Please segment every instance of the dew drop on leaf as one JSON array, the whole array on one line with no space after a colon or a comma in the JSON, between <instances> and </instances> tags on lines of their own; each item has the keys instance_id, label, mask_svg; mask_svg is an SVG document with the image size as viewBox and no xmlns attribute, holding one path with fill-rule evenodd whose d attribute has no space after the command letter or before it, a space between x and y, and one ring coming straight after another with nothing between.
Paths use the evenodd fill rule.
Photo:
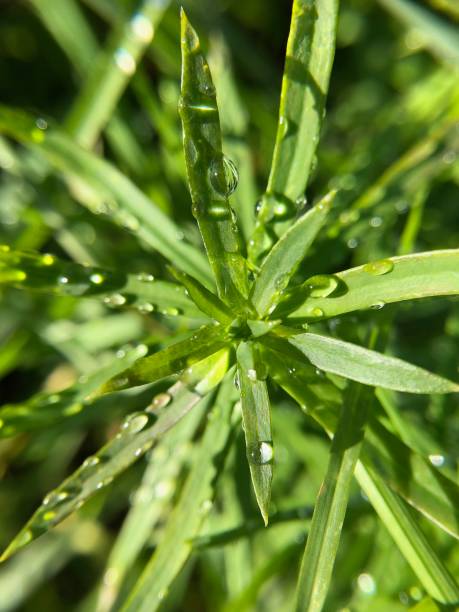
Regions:
<instances>
[{"instance_id":1,"label":"dew drop on leaf","mask_svg":"<svg viewBox=\"0 0 459 612\"><path fill-rule=\"evenodd\" d=\"M105 278L102 274L98 273L93 273L95 274L91 274L90 279L91 283L97 285L101 284L104 282Z\"/></svg>"},{"instance_id":2,"label":"dew drop on leaf","mask_svg":"<svg viewBox=\"0 0 459 612\"><path fill-rule=\"evenodd\" d=\"M150 313L154 311L154 305L148 302L144 302L137 305L137 310L143 314L145 314Z\"/></svg>"},{"instance_id":3,"label":"dew drop on leaf","mask_svg":"<svg viewBox=\"0 0 459 612\"><path fill-rule=\"evenodd\" d=\"M134 34L141 42L145 43L149 43L153 37L154 31L153 26L150 20L146 17L140 13L136 13L133 17L130 24L132 30Z\"/></svg>"},{"instance_id":4,"label":"dew drop on leaf","mask_svg":"<svg viewBox=\"0 0 459 612\"><path fill-rule=\"evenodd\" d=\"M43 254L40 259L40 263L45 266L49 266L54 264L55 262L55 258L53 255L49 254Z\"/></svg>"},{"instance_id":5,"label":"dew drop on leaf","mask_svg":"<svg viewBox=\"0 0 459 612\"><path fill-rule=\"evenodd\" d=\"M370 308L374 310L380 310L385 306L385 302L384 301L380 301L371 305Z\"/></svg>"},{"instance_id":6,"label":"dew drop on leaf","mask_svg":"<svg viewBox=\"0 0 459 612\"><path fill-rule=\"evenodd\" d=\"M274 453L273 446L271 441L264 441L256 443L249 445L247 452L249 461L253 464L258 465L265 465L269 463L273 460Z\"/></svg>"},{"instance_id":7,"label":"dew drop on leaf","mask_svg":"<svg viewBox=\"0 0 459 612\"><path fill-rule=\"evenodd\" d=\"M62 275L58 277L57 282L60 285L67 285L69 282L69 278L66 276Z\"/></svg>"},{"instance_id":8,"label":"dew drop on leaf","mask_svg":"<svg viewBox=\"0 0 459 612\"><path fill-rule=\"evenodd\" d=\"M136 278L141 282L151 282L154 280L154 276L152 274L144 272L137 274Z\"/></svg>"},{"instance_id":9,"label":"dew drop on leaf","mask_svg":"<svg viewBox=\"0 0 459 612\"><path fill-rule=\"evenodd\" d=\"M117 293L109 296L106 296L103 301L106 305L114 307L124 305L126 302L126 298L122 295Z\"/></svg>"},{"instance_id":10,"label":"dew drop on leaf","mask_svg":"<svg viewBox=\"0 0 459 612\"><path fill-rule=\"evenodd\" d=\"M165 393L160 393L154 397L151 403L148 408L150 410L154 410L152 411L158 410L165 407L171 402L172 398L172 397L169 393L163 392Z\"/></svg>"},{"instance_id":11,"label":"dew drop on leaf","mask_svg":"<svg viewBox=\"0 0 459 612\"><path fill-rule=\"evenodd\" d=\"M211 184L215 191L226 198L230 196L237 188L239 177L238 172L234 162L224 155L221 159L218 158L212 161L209 170L209 175ZM221 173L221 162L223 166L223 177Z\"/></svg>"},{"instance_id":12,"label":"dew drop on leaf","mask_svg":"<svg viewBox=\"0 0 459 612\"><path fill-rule=\"evenodd\" d=\"M328 275L317 275L308 279L305 284L309 290L310 297L316 298L320 298L327 297L333 293L336 289L338 285L338 280L334 276Z\"/></svg>"},{"instance_id":13,"label":"dew drop on leaf","mask_svg":"<svg viewBox=\"0 0 459 612\"><path fill-rule=\"evenodd\" d=\"M388 259L385 259L377 261L368 263L363 266L364 271L377 276L386 274L392 271L394 266L393 262Z\"/></svg>"},{"instance_id":14,"label":"dew drop on leaf","mask_svg":"<svg viewBox=\"0 0 459 612\"><path fill-rule=\"evenodd\" d=\"M124 433L133 434L137 433L144 429L149 421L148 415L144 412L136 412L127 416L121 427Z\"/></svg>"}]
</instances>

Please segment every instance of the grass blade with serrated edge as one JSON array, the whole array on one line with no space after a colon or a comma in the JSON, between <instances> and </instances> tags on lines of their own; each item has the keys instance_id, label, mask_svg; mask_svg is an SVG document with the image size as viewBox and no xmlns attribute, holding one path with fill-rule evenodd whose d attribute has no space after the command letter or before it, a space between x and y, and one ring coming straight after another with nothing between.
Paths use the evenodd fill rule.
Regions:
<instances>
[{"instance_id":1,"label":"grass blade with serrated edge","mask_svg":"<svg viewBox=\"0 0 459 612\"><path fill-rule=\"evenodd\" d=\"M108 365L93 373L58 393L39 393L19 404L4 405L0 410L0 437L9 437L21 432L42 429L93 408L93 403L89 398L103 384L130 366L137 360L145 356L147 349L146 345L141 345L131 351L127 351L125 355L112 361Z\"/></svg>"},{"instance_id":2,"label":"grass blade with serrated edge","mask_svg":"<svg viewBox=\"0 0 459 612\"><path fill-rule=\"evenodd\" d=\"M171 584L192 551L192 538L196 536L205 517L211 506L216 481L226 445L232 430L232 409L236 396L230 371L217 396L214 407L210 413L205 432L195 455L194 462L180 497L172 513L169 517L165 531L151 559L145 568L123 608L123 612L153 612L158 609L165 597Z\"/></svg>"},{"instance_id":3,"label":"grass blade with serrated edge","mask_svg":"<svg viewBox=\"0 0 459 612\"><path fill-rule=\"evenodd\" d=\"M459 604L459 588L456 582L435 552L421 530L417 522L404 502L384 484L381 478L358 462L355 473L357 480L367 496L376 512L395 542L399 549L427 592L439 602L447 604Z\"/></svg>"},{"instance_id":4,"label":"grass blade with serrated edge","mask_svg":"<svg viewBox=\"0 0 459 612\"><path fill-rule=\"evenodd\" d=\"M401 391L413 393L448 393L459 392L459 385L455 383L402 360L385 355L338 339L308 332L289 338L288 342L298 349L318 368L365 384Z\"/></svg>"},{"instance_id":5,"label":"grass blade with serrated edge","mask_svg":"<svg viewBox=\"0 0 459 612\"><path fill-rule=\"evenodd\" d=\"M53 294L94 297L101 297L109 306L132 306L146 313L157 309L168 314L185 314L191 317L201 317L205 314L189 300L183 288L176 284L163 281L156 281L153 276L147 273L129 274L118 271L86 266L59 259L53 255L11 250L3 244L0 248L0 286L13 285L18 288L48 292Z\"/></svg>"},{"instance_id":6,"label":"grass blade with serrated edge","mask_svg":"<svg viewBox=\"0 0 459 612\"><path fill-rule=\"evenodd\" d=\"M299 265L306 255L307 251L325 222L333 200L336 194L335 190L322 199L317 205L295 222L279 240L267 256L262 265L258 276L255 281L251 295L252 302L261 318L274 309L282 294Z\"/></svg>"},{"instance_id":7,"label":"grass blade with serrated edge","mask_svg":"<svg viewBox=\"0 0 459 612\"><path fill-rule=\"evenodd\" d=\"M295 0L293 5L280 102L278 127L271 169L266 192L261 204L253 237L249 251L251 259L256 260L264 249L264 241L266 229L295 211L297 199L303 196L307 185L320 132L331 69L334 55L338 6L338 0Z\"/></svg>"},{"instance_id":8,"label":"grass blade with serrated edge","mask_svg":"<svg viewBox=\"0 0 459 612\"><path fill-rule=\"evenodd\" d=\"M152 411L139 412L128 415L118 434L92 457L88 457L82 465L57 488L45 497L42 504L5 550L0 561L7 559L17 550L59 523L99 490L111 483L116 476L125 470L150 449L158 438L170 429L179 421L220 382L224 375L228 364L228 351L222 351L217 356L203 360L193 366L187 374L187 382L177 381L166 393L162 393L154 398L151 405ZM157 419L153 412L162 409Z\"/></svg>"},{"instance_id":9,"label":"grass blade with serrated edge","mask_svg":"<svg viewBox=\"0 0 459 612\"><path fill-rule=\"evenodd\" d=\"M146 469L141 482L133 497L133 502L110 552L104 574L108 580L103 580L98 599L97 612L108 612L114 605L126 575L151 537L152 531L160 519L170 507L175 491L174 482L186 462L190 443L208 406L202 403L165 435L151 452Z\"/></svg>"},{"instance_id":10,"label":"grass blade with serrated edge","mask_svg":"<svg viewBox=\"0 0 459 612\"><path fill-rule=\"evenodd\" d=\"M108 121L118 101L130 78L135 72L137 63L142 56L153 37L156 28L164 12L169 4L169 0L145 0L132 18L124 26L121 33L116 33L112 42L109 46L110 50L105 52L98 58L79 97L66 121L66 128L70 133L78 138L78 142L83 146L89 148L93 146L98 134Z\"/></svg>"},{"instance_id":11,"label":"grass blade with serrated edge","mask_svg":"<svg viewBox=\"0 0 459 612\"><path fill-rule=\"evenodd\" d=\"M227 341L227 330L220 325L210 325L202 327L185 340L173 344L151 355L139 360L132 366L110 380L97 393L102 394L148 383L153 382L170 375L175 374L223 348Z\"/></svg>"},{"instance_id":12,"label":"grass blade with serrated edge","mask_svg":"<svg viewBox=\"0 0 459 612\"><path fill-rule=\"evenodd\" d=\"M188 295L200 311L206 314L210 317L224 324L229 324L234 318L231 312L225 304L213 293L208 290L195 279L187 274L173 268L169 267L170 272L184 287Z\"/></svg>"},{"instance_id":13,"label":"grass blade with serrated edge","mask_svg":"<svg viewBox=\"0 0 459 612\"><path fill-rule=\"evenodd\" d=\"M293 291L285 303L280 305L278 312L290 311L288 316L293 319L298 318L308 318L312 309L319 309L324 317L332 317L357 310L384 306L384 304L435 296L459 294L459 249L428 252L389 258L340 272L331 277L335 280L336 289L325 297L311 297L309 287Z\"/></svg>"},{"instance_id":14,"label":"grass blade with serrated edge","mask_svg":"<svg viewBox=\"0 0 459 612\"><path fill-rule=\"evenodd\" d=\"M362 444L367 411L367 403L370 399L368 390L363 389L361 385L351 384L344 396L336 432L333 438L328 466L315 506L298 581L296 611L318 612L322 610L328 591L349 497L350 487Z\"/></svg>"},{"instance_id":15,"label":"grass blade with serrated edge","mask_svg":"<svg viewBox=\"0 0 459 612\"><path fill-rule=\"evenodd\" d=\"M271 425L270 405L266 382L266 373L260 370L265 367L257 358L256 352L257 348L251 343L241 342L237 350L238 370L238 377L240 388L243 424L245 436L247 457L249 464L252 482L256 497L264 522L268 524L269 505L271 494L273 447Z\"/></svg>"},{"instance_id":16,"label":"grass blade with serrated edge","mask_svg":"<svg viewBox=\"0 0 459 612\"><path fill-rule=\"evenodd\" d=\"M179 110L182 122L186 167L192 202L192 210L201 232L211 267L215 277L219 295L225 302L229 301L242 308L248 291L246 264L241 252L240 236L235 215L228 202L232 179L227 177L227 167L222 151L221 133L215 91L208 66L201 52L199 39L182 9L181 18L182 77Z\"/></svg>"},{"instance_id":17,"label":"grass blade with serrated edge","mask_svg":"<svg viewBox=\"0 0 459 612\"><path fill-rule=\"evenodd\" d=\"M81 148L63 133L53 128L42 131L37 128L33 117L23 112L0 106L0 131L29 146L44 157L52 167L64 176L71 186L78 186L73 195L85 206L94 212L94 200L99 204L110 202L107 212L112 219L134 231L139 238L185 271L191 274L207 285L211 282L208 265L201 253L194 247L177 237L183 235L177 226L136 186L110 163Z\"/></svg>"}]
</instances>

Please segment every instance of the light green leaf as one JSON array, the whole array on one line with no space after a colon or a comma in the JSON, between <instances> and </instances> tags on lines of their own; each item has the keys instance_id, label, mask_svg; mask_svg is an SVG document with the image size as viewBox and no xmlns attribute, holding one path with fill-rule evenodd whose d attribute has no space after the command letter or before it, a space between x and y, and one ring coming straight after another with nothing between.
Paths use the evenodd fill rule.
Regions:
<instances>
[{"instance_id":1,"label":"light green leaf","mask_svg":"<svg viewBox=\"0 0 459 612\"><path fill-rule=\"evenodd\" d=\"M209 415L207 426L194 458L194 462L180 497L167 521L166 529L159 544L136 584L123 608L123 612L153 612L158 609L166 596L171 584L192 551L192 538L196 536L205 517L211 508L217 477L219 473L222 456L232 429L232 411L235 399L235 392L231 370L221 387L213 408Z\"/></svg>"},{"instance_id":2,"label":"light green leaf","mask_svg":"<svg viewBox=\"0 0 459 612\"><path fill-rule=\"evenodd\" d=\"M164 314L174 315L183 314L197 318L202 317L202 313L187 297L184 289L176 284L156 280L150 273L128 274L118 270L108 270L97 267L85 266L60 259L53 255L10 250L8 246L4 245L0 247L0 286L8 284L20 288L42 291L54 294L77 296L100 297L110 307L131 306L146 314L158 310Z\"/></svg>"},{"instance_id":3,"label":"light green leaf","mask_svg":"<svg viewBox=\"0 0 459 612\"><path fill-rule=\"evenodd\" d=\"M271 424L270 405L266 382L266 374L263 370L265 366L257 359L256 348L252 343L241 342L237 350L238 370L238 379L240 387L243 424L245 436L247 454L253 486L259 507L265 523L268 523L269 505L271 494L273 447Z\"/></svg>"},{"instance_id":4,"label":"light green leaf","mask_svg":"<svg viewBox=\"0 0 459 612\"><path fill-rule=\"evenodd\" d=\"M298 349L317 367L326 371L366 384L401 391L413 393L446 393L459 392L459 385L404 361L346 342L333 338L311 333L305 333L289 338L288 342Z\"/></svg>"},{"instance_id":5,"label":"light green leaf","mask_svg":"<svg viewBox=\"0 0 459 612\"><path fill-rule=\"evenodd\" d=\"M219 295L225 301L229 301L243 308L248 290L246 264L241 252L240 236L236 216L229 204L228 197L235 186L236 176L230 174L235 172L222 153L221 132L215 91L209 68L200 49L199 39L182 9L181 20L182 77L179 111L182 121L184 146L188 180L192 201L192 211L199 225L211 267L215 277Z\"/></svg>"},{"instance_id":6,"label":"light green leaf","mask_svg":"<svg viewBox=\"0 0 459 612\"><path fill-rule=\"evenodd\" d=\"M188 368L197 362L216 352L224 346L227 340L227 331L220 325L209 325L202 327L185 340L175 343L149 356L139 360L134 365L113 378L101 388L100 393L106 393L144 384L150 383Z\"/></svg>"},{"instance_id":7,"label":"light green leaf","mask_svg":"<svg viewBox=\"0 0 459 612\"><path fill-rule=\"evenodd\" d=\"M298 581L296 611L320 612L323 608L329 588L349 496L355 466L361 449L368 406L370 400L369 393L364 394L363 389L360 385L352 384L344 395L343 404L331 448L327 472L321 486L314 510Z\"/></svg>"},{"instance_id":8,"label":"light green leaf","mask_svg":"<svg viewBox=\"0 0 459 612\"><path fill-rule=\"evenodd\" d=\"M184 241L182 232L144 193L110 163L79 147L68 137L57 129L48 128L44 131L38 128L33 117L23 112L0 106L0 131L23 143L27 144L40 154L58 173L62 173L73 189L73 195L93 212L104 212L117 222L134 232L147 245L157 250L176 265L197 278L208 285L210 276L207 264L201 253L194 247Z\"/></svg>"},{"instance_id":9,"label":"light green leaf","mask_svg":"<svg viewBox=\"0 0 459 612\"><path fill-rule=\"evenodd\" d=\"M294 0L280 102L278 127L271 169L266 192L261 204L250 250L251 259L256 260L263 251L266 231L270 225L275 226L281 224L286 218L295 214L297 200L303 196L310 174L316 148L318 144L329 80L334 55L338 6L338 0Z\"/></svg>"},{"instance_id":10,"label":"light green leaf","mask_svg":"<svg viewBox=\"0 0 459 612\"><path fill-rule=\"evenodd\" d=\"M279 301L291 278L296 271L326 219L337 191L333 191L326 196L313 208L296 221L280 239L269 253L264 261L254 284L251 296L252 301L259 315L263 317L271 312Z\"/></svg>"},{"instance_id":11,"label":"light green leaf","mask_svg":"<svg viewBox=\"0 0 459 612\"><path fill-rule=\"evenodd\" d=\"M314 309L322 311L322 317L331 317L361 309L374 308L380 309L384 304L433 296L459 294L459 249L452 249L421 253L390 258L360 266L332 275L337 281L334 291L323 297L311 295L311 290L306 283L302 290L294 291L286 302L280 306L279 311L290 311L289 318L309 318Z\"/></svg>"}]
</instances>

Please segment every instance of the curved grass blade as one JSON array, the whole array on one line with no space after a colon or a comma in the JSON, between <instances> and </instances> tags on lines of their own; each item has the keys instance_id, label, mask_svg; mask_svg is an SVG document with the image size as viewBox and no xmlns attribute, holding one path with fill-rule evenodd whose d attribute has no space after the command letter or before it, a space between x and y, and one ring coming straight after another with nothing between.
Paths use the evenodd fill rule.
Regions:
<instances>
[{"instance_id":1,"label":"curved grass blade","mask_svg":"<svg viewBox=\"0 0 459 612\"><path fill-rule=\"evenodd\" d=\"M394 257L356 267L333 275L336 289L324 297L314 297L309 287L304 287L291 295L285 303L280 305L279 312L290 311L289 318L309 318L314 309L320 310L323 317L332 317L357 310L375 307L380 308L385 304L426 297L459 294L459 248Z\"/></svg>"},{"instance_id":2,"label":"curved grass blade","mask_svg":"<svg viewBox=\"0 0 459 612\"><path fill-rule=\"evenodd\" d=\"M177 237L182 235L177 226L139 189L110 163L81 148L59 130L48 128L44 131L36 126L34 118L23 112L0 106L0 131L27 145L40 154L58 173L62 173L73 189L73 195L93 212L106 212L115 221L134 232L145 243L158 251L176 265L208 285L210 277L207 263L199 250Z\"/></svg>"},{"instance_id":3,"label":"curved grass blade","mask_svg":"<svg viewBox=\"0 0 459 612\"><path fill-rule=\"evenodd\" d=\"M251 343L241 342L237 350L238 370L238 377L240 388L243 424L246 444L246 449L254 491L265 525L268 525L268 516L271 493L273 449L270 406L266 382L266 373L264 364L257 358L255 346Z\"/></svg>"},{"instance_id":4,"label":"curved grass blade","mask_svg":"<svg viewBox=\"0 0 459 612\"><path fill-rule=\"evenodd\" d=\"M327 471L316 502L298 581L296 611L320 612L323 608L329 588L349 496L355 466L359 456L364 434L364 428L370 395L361 385L352 384L345 393L336 431L332 443Z\"/></svg>"},{"instance_id":5,"label":"curved grass blade","mask_svg":"<svg viewBox=\"0 0 459 612\"><path fill-rule=\"evenodd\" d=\"M250 258L255 261L265 249L266 230L283 224L285 218L295 214L297 200L302 197L307 185L320 132L334 53L337 22L338 0L294 0L280 100L278 127L271 169L266 192L262 200L251 245L249 250Z\"/></svg>"},{"instance_id":6,"label":"curved grass blade","mask_svg":"<svg viewBox=\"0 0 459 612\"><path fill-rule=\"evenodd\" d=\"M198 281L192 277L169 266L169 270L176 280L182 284L190 298L196 305L200 311L223 324L229 324L233 321L234 317L226 305L213 293L208 290Z\"/></svg>"},{"instance_id":7,"label":"curved grass blade","mask_svg":"<svg viewBox=\"0 0 459 612\"><path fill-rule=\"evenodd\" d=\"M114 377L103 386L100 391L101 394L149 383L179 372L214 353L223 347L227 341L227 330L219 325L210 325L202 327L188 338L182 341L171 345L153 354L138 361L131 367Z\"/></svg>"},{"instance_id":8,"label":"curved grass blade","mask_svg":"<svg viewBox=\"0 0 459 612\"><path fill-rule=\"evenodd\" d=\"M235 177L228 177L227 173L232 170L222 152L221 133L215 91L209 68L200 49L199 39L182 9L181 19L182 78L179 111L182 122L184 147L188 181L192 200L192 212L198 222L211 267L216 280L219 296L224 300L243 308L248 290L246 264L241 252L240 237L236 217L229 204L228 197L233 189Z\"/></svg>"},{"instance_id":9,"label":"curved grass blade","mask_svg":"<svg viewBox=\"0 0 459 612\"><path fill-rule=\"evenodd\" d=\"M58 393L38 393L28 400L19 404L12 404L4 405L0 410L0 437L9 437L19 433L38 429L42 429L88 410L94 410L96 405L91 398L92 394L106 382L130 366L138 359L144 357L148 350L146 345L140 345L136 348L127 352L121 357L111 361L108 365L89 375L83 377L73 385Z\"/></svg>"},{"instance_id":10,"label":"curved grass blade","mask_svg":"<svg viewBox=\"0 0 459 612\"><path fill-rule=\"evenodd\" d=\"M0 248L0 286L10 284L16 287L48 292L53 294L77 296L101 297L108 306L130 306L146 313L156 310L169 314L185 314L191 317L202 317L203 313L188 299L184 289L176 284L157 280L149 273L129 274L118 271L82 265L58 259L53 255L10 250L9 246L3 245Z\"/></svg>"},{"instance_id":11,"label":"curved grass blade","mask_svg":"<svg viewBox=\"0 0 459 612\"><path fill-rule=\"evenodd\" d=\"M179 500L169 518L162 538L151 559L144 570L125 604L122 608L123 612L154 612L162 603L172 582L180 570L192 551L192 540L198 533L204 519L212 504L216 481L220 472L225 449L232 431L232 411L236 396L230 371L217 396L214 407L210 413L206 429L195 456L193 465Z\"/></svg>"},{"instance_id":12,"label":"curved grass blade","mask_svg":"<svg viewBox=\"0 0 459 612\"><path fill-rule=\"evenodd\" d=\"M252 302L261 318L273 311L289 282L299 265L306 255L307 251L325 222L336 192L332 192L326 196L313 208L296 221L280 239L269 253L261 266L260 272L255 281L251 295Z\"/></svg>"},{"instance_id":13,"label":"curved grass blade","mask_svg":"<svg viewBox=\"0 0 459 612\"><path fill-rule=\"evenodd\" d=\"M347 342L317 334L307 333L289 338L288 342L299 350L318 368L366 384L401 391L413 393L446 393L459 392L459 385L442 377L436 375L402 360L385 355Z\"/></svg>"},{"instance_id":14,"label":"curved grass blade","mask_svg":"<svg viewBox=\"0 0 459 612\"><path fill-rule=\"evenodd\" d=\"M228 361L228 351L222 351L217 355L196 364L187 375L187 382L178 381L165 393L161 393L152 400L151 406L144 411L130 414L124 422L118 435L104 446L96 455L87 458L79 468L57 488L46 496L42 504L5 550L0 561L7 559L17 550L58 524L71 513L79 509L84 502L102 488L109 485L115 477L126 469L152 448L155 441L177 423L220 382L226 372ZM160 415L156 419L155 412L161 408Z\"/></svg>"},{"instance_id":15,"label":"curved grass blade","mask_svg":"<svg viewBox=\"0 0 459 612\"><path fill-rule=\"evenodd\" d=\"M92 148L98 135L110 118L117 103L132 76L135 72L137 64L153 38L155 31L162 16L169 4L169 0L144 0L136 13L113 38L107 51L103 51L96 61L81 92L66 121L66 128L69 133L77 137L79 144L87 148Z\"/></svg>"}]
</instances>

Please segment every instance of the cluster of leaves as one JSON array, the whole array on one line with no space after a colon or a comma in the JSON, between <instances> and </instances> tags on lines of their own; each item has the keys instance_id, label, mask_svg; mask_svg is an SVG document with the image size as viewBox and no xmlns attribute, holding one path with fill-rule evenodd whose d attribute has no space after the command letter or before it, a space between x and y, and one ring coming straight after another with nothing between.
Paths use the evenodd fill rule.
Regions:
<instances>
[{"instance_id":1,"label":"cluster of leaves","mask_svg":"<svg viewBox=\"0 0 459 612\"><path fill-rule=\"evenodd\" d=\"M260 144L260 175L267 174L266 188L259 201L249 145L250 125L229 66L229 53L222 38L212 38L208 65L199 37L181 10L181 90L176 91L176 47L177 7L166 0L147 0L128 18L101 0L85 0L93 12L115 24L113 37L90 70L99 43L75 0L30 0L36 14L80 74L90 73L62 125L3 104L0 108L0 163L5 172L2 198L10 204L0 252L0 283L4 289L1 373L11 378L19 367L56 364L44 387L27 397L14 395L0 410L1 457L6 468L16 460L24 470L12 475L6 495L19 488L18 506L27 506L27 475L43 471L50 492L5 548L0 582L7 611L79 553L96 557L104 577L77 606L83 610L153 611L160 607L179 610L185 597L196 601L197 609L320 609L397 610L412 604L424 612L459 603L454 539L459 538L459 492L451 449L458 432L449 416L457 391L458 302L445 296L459 295L459 252L455 217L449 237L444 238L445 219L458 188L459 109L457 12L453 4L432 2L443 17L406 0L381 0L381 4L410 27L405 44L421 55L410 66L386 77L402 90L396 100L364 81L334 101L325 127L323 152L318 151L339 23L337 0L293 0L272 162ZM362 3L355 1L341 8L338 43L353 48L364 30ZM447 335L425 336L419 358L416 336L424 318L436 319L440 308L447 309ZM126 121L117 102L128 85L141 107L138 128ZM157 94L139 61L146 52L163 68ZM103 567L109 534L108 521L119 521L130 490L132 502ZM153 124L160 141L151 160L141 146L146 120ZM274 136L259 96L254 121L262 139ZM212 587L206 596L192 591L191 570ZM100 437L106 423L116 424L95 444L87 440L88 426ZM429 204L442 196L446 210L429 217ZM394 393L431 395L430 405ZM304 547L305 521L308 534L298 579L293 571ZM385 577L392 542L395 574ZM256 75L260 69L256 54L246 67ZM404 344L401 330L412 327L413 338ZM305 189L321 195L309 207ZM387 99L385 110L373 116L374 105ZM409 302L401 325L398 302ZM428 370L434 363L446 373L441 376ZM423 46L441 59L439 65L430 59Z\"/></svg>"}]
</instances>

